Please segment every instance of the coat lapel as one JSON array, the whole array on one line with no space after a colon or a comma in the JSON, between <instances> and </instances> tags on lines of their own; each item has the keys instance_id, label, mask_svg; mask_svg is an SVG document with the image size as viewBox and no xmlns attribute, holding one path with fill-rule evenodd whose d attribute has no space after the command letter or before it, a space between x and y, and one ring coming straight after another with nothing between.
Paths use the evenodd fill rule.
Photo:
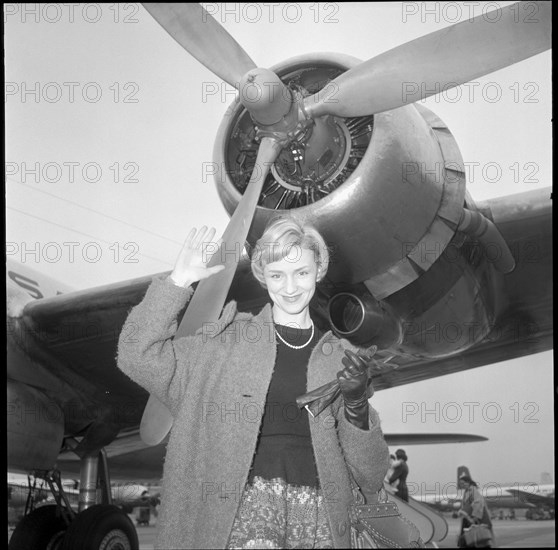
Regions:
<instances>
[{"instance_id":1,"label":"coat lapel","mask_svg":"<svg viewBox=\"0 0 558 550\"><path fill-rule=\"evenodd\" d=\"M344 355L344 351L348 349L356 353L359 349L346 340L338 338L329 330L320 340L316 345L311 355L308 368L307 385L307 391L311 391L336 379L337 372L343 369L342 359Z\"/></svg>"}]
</instances>

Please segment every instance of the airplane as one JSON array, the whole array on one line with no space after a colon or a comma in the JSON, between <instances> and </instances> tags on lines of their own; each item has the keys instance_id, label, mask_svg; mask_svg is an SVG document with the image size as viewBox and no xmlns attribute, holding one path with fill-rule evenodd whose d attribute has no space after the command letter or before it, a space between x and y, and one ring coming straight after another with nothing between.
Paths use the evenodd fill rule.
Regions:
<instances>
[{"instance_id":1,"label":"airplane","mask_svg":"<svg viewBox=\"0 0 558 550\"><path fill-rule=\"evenodd\" d=\"M32 510L38 504L44 505L55 502L51 489L43 478L8 472L7 484L8 488L8 508L15 510L16 515L23 516L26 508L30 506ZM149 486L130 481L111 483L111 491L113 504L120 507L126 513L131 513L135 507L144 506L156 507L160 502L160 491L153 492ZM60 483L64 490L64 494L68 497L71 506L77 508L79 493L79 479L61 479ZM31 496L32 504L28 502Z\"/></svg>"},{"instance_id":2,"label":"airplane","mask_svg":"<svg viewBox=\"0 0 558 550\"><path fill-rule=\"evenodd\" d=\"M541 483L531 482L507 484L502 484L491 482L484 484L479 484L479 488L486 501L488 508L493 512L498 509L525 509L527 518L544 517L543 510L554 510L555 504L555 484L550 482L543 483L548 480L541 479ZM457 517L457 511L462 507L462 491L458 488L458 484L451 486L438 487L432 491L422 491L411 483L410 492L413 499L426 504L441 512L452 512L453 517ZM457 479L464 474L471 477L469 470L465 465L457 468L458 475Z\"/></svg>"},{"instance_id":3,"label":"airplane","mask_svg":"<svg viewBox=\"0 0 558 550\"><path fill-rule=\"evenodd\" d=\"M525 513L526 519L554 519L555 509L555 486L549 473L543 472L541 476L540 484L532 483L523 484L521 489L517 483L506 488L507 492L514 496L514 500L526 503L529 507Z\"/></svg>"},{"instance_id":4,"label":"airplane","mask_svg":"<svg viewBox=\"0 0 558 550\"><path fill-rule=\"evenodd\" d=\"M8 523L13 523L23 517L26 507L35 505L45 501L48 497L48 491L45 480L35 480L30 476L8 473L7 495L8 513Z\"/></svg>"},{"instance_id":5,"label":"airplane","mask_svg":"<svg viewBox=\"0 0 558 550\"><path fill-rule=\"evenodd\" d=\"M315 101L315 126L305 118L298 132L297 148L286 147L279 154L280 160L261 182L263 189L247 239L252 244L270 216L285 206L299 216L312 215L336 253L336 261L313 306L315 312L339 334L363 346L378 343L381 369L374 378L375 389L381 390L552 348L551 269L551 207L548 189L476 204L466 191L463 159L449 129L433 112L416 102L424 97L421 91L404 105L375 106L358 96L356 104L367 112L320 114L320 109L351 102ZM149 396L115 368L115 344L129 309L140 301L153 276L75 292L62 292L55 281L46 281L21 266L8 266L8 463L13 470L51 472L55 467L78 476L83 489L80 512L55 528L67 532L62 544L77 548L84 531L102 539L101 523L115 529L134 546L136 539L126 520L111 507L108 493L101 504L92 504L91 486L110 487L108 469L140 479L161 468L165 443L146 447L137 435ZM219 193L229 213L242 210L243 194L258 154L258 139L247 107L235 102L224 120L217 139L216 166L228 166L240 158L234 169L218 173ZM323 84L331 93L343 90L341 75L358 74L359 62L342 54L305 55L272 68L296 91L307 108ZM255 311L263 305L267 297L251 278L247 256L241 256L226 298L237 300L241 309ZM18 534L33 524L36 540L52 535L54 509L21 524ZM481 71L482 75L522 59L534 39L522 37L520 52ZM543 30L533 52L549 49L548 31ZM322 184L310 189L306 176L312 172ZM442 339L432 326L455 331ZM423 57L416 43L399 51L403 55L413 50ZM474 77L459 65L455 71L466 73L464 83ZM346 229L346 218L351 219L352 231ZM323 147L317 157L314 150L319 143ZM453 50L454 61L464 61ZM365 79L369 65L360 69ZM482 43L483 31L474 40ZM304 157L302 149L314 152Z\"/></svg>"}]
</instances>

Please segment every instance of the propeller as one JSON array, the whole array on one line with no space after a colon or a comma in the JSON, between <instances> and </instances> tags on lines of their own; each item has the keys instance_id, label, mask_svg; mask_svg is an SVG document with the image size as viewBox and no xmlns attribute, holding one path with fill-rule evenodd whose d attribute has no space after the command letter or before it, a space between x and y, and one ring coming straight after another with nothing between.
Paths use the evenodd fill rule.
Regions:
<instances>
[{"instance_id":1,"label":"propeller","mask_svg":"<svg viewBox=\"0 0 558 550\"><path fill-rule=\"evenodd\" d=\"M222 309L236 269L266 176L284 146L295 139L317 118L326 115L345 117L369 115L412 103L535 55L550 47L550 2L525 2L518 5L537 4L538 12L531 20L515 21L520 10L508 9L495 23L483 15L422 37L369 60L340 75L320 92L304 99L292 93L271 70L258 68L241 46L198 4L147 3L143 6L179 44L212 72L239 90L240 100L255 122L260 143L255 167L246 190L225 231L219 249L208 264L225 263L225 270L199 283L175 337L192 334L206 322L216 321ZM171 413L153 394L147 403L140 426L140 433L145 444L154 445L162 441L172 425Z\"/></svg>"},{"instance_id":2,"label":"propeller","mask_svg":"<svg viewBox=\"0 0 558 550\"><path fill-rule=\"evenodd\" d=\"M549 49L551 45L551 2L520 2L499 11L498 18L489 19L490 12L429 34L395 48L362 63L342 74L317 93L304 99L305 113L312 118L328 115L351 117L375 114L421 100L518 62ZM537 7L536 13L532 13L533 4Z\"/></svg>"},{"instance_id":3,"label":"propeller","mask_svg":"<svg viewBox=\"0 0 558 550\"><path fill-rule=\"evenodd\" d=\"M256 68L255 64L245 51L219 23L200 5L196 3L142 3L144 7L153 17L179 44L208 69L230 85L238 89L240 80L250 69Z\"/></svg>"},{"instance_id":4,"label":"propeller","mask_svg":"<svg viewBox=\"0 0 558 550\"><path fill-rule=\"evenodd\" d=\"M175 338L192 335L205 323L217 322L233 279L256 208L263 184L272 164L283 147L278 140L270 137L264 137L261 141L255 166L247 188L224 233L218 249L212 256L208 264L209 267L218 264L225 264L225 269L204 280L200 281L186 311L182 321L176 333ZM155 445L161 442L172 426L172 417L166 406L151 393L143 415L140 427L141 438L147 445Z\"/></svg>"},{"instance_id":5,"label":"propeller","mask_svg":"<svg viewBox=\"0 0 558 550\"><path fill-rule=\"evenodd\" d=\"M258 69L252 60L231 36L198 4L153 4L143 4L147 10L179 44L214 73L241 91L241 102L250 113L255 122L264 128L259 132L260 144L254 169L246 190L224 233L218 250L213 255L208 265L225 264L224 270L199 283L176 334L175 338L193 334L205 323L216 322L222 309L238 264L264 182L273 163L287 141L287 133L296 127L298 120L298 109L292 109L297 105L291 93L273 71ZM155 445L161 442L172 426L172 417L166 406L151 394L140 424L140 437L147 445Z\"/></svg>"}]
</instances>

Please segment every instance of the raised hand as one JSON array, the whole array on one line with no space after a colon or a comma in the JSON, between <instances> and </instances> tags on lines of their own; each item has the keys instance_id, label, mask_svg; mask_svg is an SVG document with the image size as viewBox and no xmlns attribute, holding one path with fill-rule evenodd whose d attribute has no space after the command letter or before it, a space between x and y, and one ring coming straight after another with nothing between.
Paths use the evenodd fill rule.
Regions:
<instances>
[{"instance_id":1,"label":"raised hand","mask_svg":"<svg viewBox=\"0 0 558 550\"><path fill-rule=\"evenodd\" d=\"M214 274L224 269L224 265L207 266L213 254L217 251L219 243L212 242L216 232L214 228L208 229L205 225L200 229L193 228L187 236L178 257L173 271L170 276L171 281L178 286L187 287L196 282L209 277Z\"/></svg>"}]
</instances>

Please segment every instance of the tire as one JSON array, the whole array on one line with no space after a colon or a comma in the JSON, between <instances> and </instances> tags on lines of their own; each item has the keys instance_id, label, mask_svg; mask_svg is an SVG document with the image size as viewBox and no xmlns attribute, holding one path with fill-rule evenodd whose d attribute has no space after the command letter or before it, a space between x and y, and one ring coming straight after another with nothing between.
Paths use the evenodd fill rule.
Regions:
<instances>
[{"instance_id":1,"label":"tire","mask_svg":"<svg viewBox=\"0 0 558 550\"><path fill-rule=\"evenodd\" d=\"M69 527L62 543L61 550L139 550L139 544L136 530L132 522L126 514L115 505L95 505L78 514Z\"/></svg>"},{"instance_id":2,"label":"tire","mask_svg":"<svg viewBox=\"0 0 558 550\"><path fill-rule=\"evenodd\" d=\"M17 525L12 535L8 546L9 550L59 550L64 536L68 527L62 517L56 513L57 509L57 505L46 505L36 509L21 520Z\"/></svg>"}]
</instances>

